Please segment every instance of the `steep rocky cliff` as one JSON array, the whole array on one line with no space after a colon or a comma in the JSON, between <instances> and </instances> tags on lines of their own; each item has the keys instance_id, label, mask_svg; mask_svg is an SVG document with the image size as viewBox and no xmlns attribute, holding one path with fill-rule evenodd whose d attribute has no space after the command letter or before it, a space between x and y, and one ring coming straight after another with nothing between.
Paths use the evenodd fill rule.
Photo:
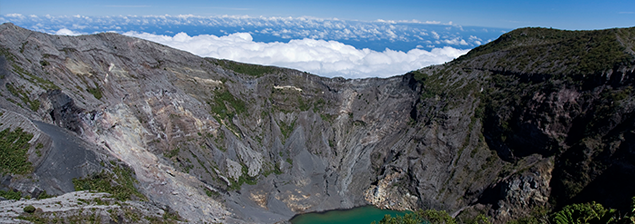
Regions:
<instances>
[{"instance_id":1,"label":"steep rocky cliff","mask_svg":"<svg viewBox=\"0 0 635 224\"><path fill-rule=\"evenodd\" d=\"M37 196L43 189L49 194L60 195L74 190L70 181L90 177L100 172L113 173L123 167L134 171L136 189L154 206L165 211L173 210L189 221L270 223L287 220L295 214L371 204L384 208L401 209L431 208L447 210L467 219L473 214L485 212L499 222L524 216L541 207L556 207L579 201L595 200L610 207L625 208L633 194L634 100L632 90L633 85L635 28L577 32L530 28L512 31L454 61L386 79L328 79L289 69L245 64L196 56L151 42L110 33L73 37L48 35L23 29L8 23L0 27L0 107L7 113L0 115L1 123L12 123L4 118L21 116L23 129L40 136L31 142L28 154L34 171L24 174L4 173L2 189L14 189ZM76 139L72 154L84 153L82 158L72 157L59 150L63 138L55 134L61 130ZM54 156L84 165L71 165L72 172L57 178L55 163L45 159ZM140 196L131 196L129 200L145 200Z\"/></svg>"}]
</instances>

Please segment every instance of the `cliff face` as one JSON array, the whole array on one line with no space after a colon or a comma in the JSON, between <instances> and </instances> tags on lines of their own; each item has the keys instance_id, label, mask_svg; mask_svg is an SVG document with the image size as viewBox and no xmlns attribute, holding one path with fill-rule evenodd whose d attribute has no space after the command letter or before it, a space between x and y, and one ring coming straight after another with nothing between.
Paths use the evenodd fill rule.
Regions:
<instances>
[{"instance_id":1,"label":"cliff face","mask_svg":"<svg viewBox=\"0 0 635 224\"><path fill-rule=\"evenodd\" d=\"M443 67L467 73L471 72L484 79L478 98L479 105L474 114L483 122L482 138L490 150L495 153L504 165L494 185L485 190L481 200L492 204L491 214L503 220L523 215L521 208L549 205L556 209L571 203L587 202L593 200L614 208L627 209L634 193L632 189L633 149L630 138L633 129L633 86L635 65L633 48L635 28L577 32L546 29L527 28L513 31L502 36L494 42L477 48ZM456 77L456 72L445 72L444 77ZM534 158L545 158L533 162Z\"/></svg>"},{"instance_id":2,"label":"cliff face","mask_svg":"<svg viewBox=\"0 0 635 224\"><path fill-rule=\"evenodd\" d=\"M4 23L0 28L1 107L36 121L55 125L71 132L86 145L79 147L96 156L79 159L95 165L65 178L84 177L103 169L113 169L101 160L120 160L135 171L139 191L155 204L169 207L190 221L271 222L286 220L298 213L373 204L383 208L404 209L427 208L445 209L467 217L475 212L485 211L500 221L520 217L541 206L559 206L578 201L594 200L615 207L624 206L635 187L614 184L620 179L632 180L633 114L633 29L579 32L532 29L516 30L450 63L430 67L392 78L353 80L323 78L297 71L200 57L146 41L114 34L100 34L76 37L52 36L26 30ZM4 181L2 186L14 189L40 189L55 194L67 193L73 189L51 187L35 177L33 181ZM52 142L44 145L43 153L51 152L57 138L49 134Z\"/></svg>"}]
</instances>

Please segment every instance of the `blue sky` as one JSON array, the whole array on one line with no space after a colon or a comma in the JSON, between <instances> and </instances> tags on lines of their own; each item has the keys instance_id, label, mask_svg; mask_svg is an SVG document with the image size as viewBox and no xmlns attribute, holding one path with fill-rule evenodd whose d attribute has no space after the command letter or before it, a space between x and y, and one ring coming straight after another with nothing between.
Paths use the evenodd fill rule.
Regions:
<instances>
[{"instance_id":1,"label":"blue sky","mask_svg":"<svg viewBox=\"0 0 635 224\"><path fill-rule=\"evenodd\" d=\"M550 27L564 29L597 29L635 26L635 1L609 1L567 0L563 1L545 0L521 1L498 0L478 1L463 0L459 1L440 1L394 0L390 1L364 0L335 0L301 1L280 0L276 1L238 0L226 1L205 0L188 1L144 0L133 1L113 0L108 1L74 0L59 1L39 0L0 0L0 15L15 13L26 15L84 15L88 16L190 14L203 16L224 15L275 16L309 16L323 18L336 18L348 20L409 20L451 22L465 26L477 26L507 28L533 26Z\"/></svg>"}]
</instances>

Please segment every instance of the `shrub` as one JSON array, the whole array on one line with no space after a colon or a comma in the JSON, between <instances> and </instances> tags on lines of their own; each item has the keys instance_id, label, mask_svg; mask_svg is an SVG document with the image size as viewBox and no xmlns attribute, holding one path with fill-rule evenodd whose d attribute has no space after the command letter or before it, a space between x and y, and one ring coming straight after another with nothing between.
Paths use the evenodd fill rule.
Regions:
<instances>
[{"instance_id":1,"label":"shrub","mask_svg":"<svg viewBox=\"0 0 635 224\"><path fill-rule=\"evenodd\" d=\"M13 95L21 99L25 104L29 106L29 108L33 111L37 111L42 103L38 100L31 100L30 93L28 90L25 90L24 86L15 87L10 83L6 83L6 87L9 92Z\"/></svg>"},{"instance_id":2,"label":"shrub","mask_svg":"<svg viewBox=\"0 0 635 224\"><path fill-rule=\"evenodd\" d=\"M133 176L133 172L130 168L126 168L118 166L114 168L114 172L107 172L103 169L101 173L97 173L85 178L74 178L72 181L76 191L89 190L99 192L104 192L112 194L114 198L123 201L131 199L133 195L141 199L146 199L146 197L137 190L134 185L137 181Z\"/></svg>"},{"instance_id":3,"label":"shrub","mask_svg":"<svg viewBox=\"0 0 635 224\"><path fill-rule=\"evenodd\" d=\"M29 173L32 169L32 164L28 160L27 152L30 147L29 141L33 138L33 134L24 131L19 127L12 131L8 128L0 132L0 173L25 174Z\"/></svg>"},{"instance_id":4,"label":"shrub","mask_svg":"<svg viewBox=\"0 0 635 224\"><path fill-rule=\"evenodd\" d=\"M27 213L31 213L35 212L36 208L32 205L27 205L29 206L24 207L23 211Z\"/></svg>"},{"instance_id":5,"label":"shrub","mask_svg":"<svg viewBox=\"0 0 635 224\"><path fill-rule=\"evenodd\" d=\"M5 191L0 190L0 197L2 197L11 200L18 200L22 197L20 192L12 191L13 190Z\"/></svg>"},{"instance_id":6,"label":"shrub","mask_svg":"<svg viewBox=\"0 0 635 224\"><path fill-rule=\"evenodd\" d=\"M237 73L240 73L256 77L260 77L266 74L271 74L277 71L279 69L278 68L271 66L265 66L252 64L248 64L242 63L226 60L219 60L219 65L225 68L233 71Z\"/></svg>"},{"instance_id":7,"label":"shrub","mask_svg":"<svg viewBox=\"0 0 635 224\"><path fill-rule=\"evenodd\" d=\"M404 216L399 216L393 217L389 215L385 215L383 219L378 224L418 224L422 223L439 224L456 224L456 220L449 215L446 211L441 211L429 209L430 210L419 210L414 213L405 214ZM475 221L475 223L489 223L486 216L478 216L478 220ZM372 223L375 224L375 222Z\"/></svg>"},{"instance_id":8,"label":"shrub","mask_svg":"<svg viewBox=\"0 0 635 224\"><path fill-rule=\"evenodd\" d=\"M218 90L214 92L214 96L211 102L207 102L210 104L212 112L219 121L227 119L230 123L234 116L244 113L247 111L245 102L233 96L229 91L225 90Z\"/></svg>"},{"instance_id":9,"label":"shrub","mask_svg":"<svg viewBox=\"0 0 635 224\"><path fill-rule=\"evenodd\" d=\"M552 222L557 224L580 223L608 223L613 221L616 210L612 209L608 209L604 208L601 204L594 202L589 203L579 204L574 204L566 206L560 211L552 215Z\"/></svg>"},{"instance_id":10,"label":"shrub","mask_svg":"<svg viewBox=\"0 0 635 224\"><path fill-rule=\"evenodd\" d=\"M450 216L446 211L442 210L441 211L429 209L430 210L421 211L421 210L418 212L424 219L429 220L430 224L431 223L437 224L435 223L444 224L454 224L456 223L455 219Z\"/></svg>"}]
</instances>

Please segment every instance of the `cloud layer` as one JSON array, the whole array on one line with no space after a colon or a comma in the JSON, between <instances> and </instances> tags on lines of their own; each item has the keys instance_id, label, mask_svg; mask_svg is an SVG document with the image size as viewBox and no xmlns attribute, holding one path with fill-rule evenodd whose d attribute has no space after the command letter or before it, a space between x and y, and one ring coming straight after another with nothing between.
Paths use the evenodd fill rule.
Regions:
<instances>
[{"instance_id":1,"label":"cloud layer","mask_svg":"<svg viewBox=\"0 0 635 224\"><path fill-rule=\"evenodd\" d=\"M157 42L202 56L228 59L243 62L288 67L327 77L341 76L348 78L373 77L385 77L401 74L430 65L447 62L467 52L467 49L473 48L498 37L504 30L492 28L476 27L464 27L449 23L444 24L436 21L359 21L302 17L197 16L189 15L131 16L64 16L7 14L0 16L0 23L9 22L33 30L60 35L69 35L90 34L100 32L115 32Z\"/></svg>"},{"instance_id":2,"label":"cloud layer","mask_svg":"<svg viewBox=\"0 0 635 224\"><path fill-rule=\"evenodd\" d=\"M132 31L174 36L175 33L184 32L194 36L204 34L223 36L235 33L250 33L255 41L264 42L287 42L293 39L308 39L333 40L353 46L359 49L367 48L377 51L382 51L386 48L403 51L408 51L414 48L430 50L447 46L458 48L472 48L496 38L506 30L481 27L463 27L455 24L432 21L423 22L414 20L406 21L388 21L384 20L370 21L363 21L332 19L326 19L307 17L261 17L239 16L196 16L192 15L126 16L64 16L7 14L0 16L0 23L11 22L19 26L42 32L53 33L63 28L82 33L89 33L112 31L120 33Z\"/></svg>"},{"instance_id":3,"label":"cloud layer","mask_svg":"<svg viewBox=\"0 0 635 224\"><path fill-rule=\"evenodd\" d=\"M406 52L387 49L382 52L375 51L368 49L357 49L353 46L334 41L316 40L307 38L303 39L291 40L287 43L281 42L275 42L267 43L254 41L250 33L236 33L224 36L204 35L190 36L185 33L179 33L173 36L134 32L127 32L123 34L156 42L179 49L187 51L200 56L226 59L249 63L287 67L305 71L322 76L333 77L339 76L347 78L380 77L387 77L401 74L430 65L444 63L464 54L468 51L446 46L442 48L435 48L429 51L418 49L413 49ZM61 33L69 33L66 31L57 31Z\"/></svg>"}]
</instances>

